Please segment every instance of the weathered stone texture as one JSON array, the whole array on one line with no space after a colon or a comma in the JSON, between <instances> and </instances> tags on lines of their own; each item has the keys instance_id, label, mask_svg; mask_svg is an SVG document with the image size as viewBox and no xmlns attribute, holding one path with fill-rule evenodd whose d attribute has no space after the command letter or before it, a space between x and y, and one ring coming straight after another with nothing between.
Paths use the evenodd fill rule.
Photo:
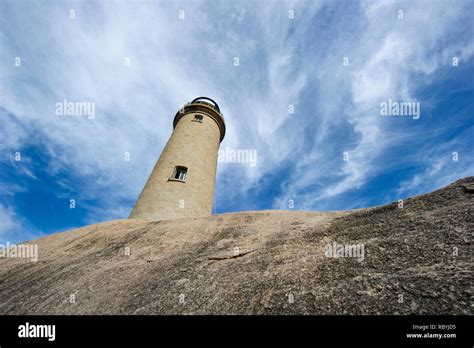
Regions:
<instances>
[{"instance_id":1,"label":"weathered stone texture","mask_svg":"<svg viewBox=\"0 0 474 348\"><path fill-rule=\"evenodd\" d=\"M51 235L37 240L40 259L36 263L22 259L0 259L0 314L472 314L472 235L474 223L472 186L474 178L468 177L435 192L405 200L403 209L398 208L396 203L357 211L327 212L267 211L226 214L203 218L153 222L141 220L120 220L93 225L68 232ZM353 258L329 258L324 255L324 246L335 241L339 243L361 243L366 247L363 262ZM70 294L76 294L76 304L69 303Z\"/></svg>"}]
</instances>

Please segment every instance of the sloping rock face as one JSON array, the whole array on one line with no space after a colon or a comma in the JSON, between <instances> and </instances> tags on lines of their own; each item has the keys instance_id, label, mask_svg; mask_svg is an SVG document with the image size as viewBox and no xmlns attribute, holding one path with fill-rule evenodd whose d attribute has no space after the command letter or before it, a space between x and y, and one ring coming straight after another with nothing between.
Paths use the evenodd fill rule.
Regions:
<instances>
[{"instance_id":1,"label":"sloping rock face","mask_svg":"<svg viewBox=\"0 0 474 348\"><path fill-rule=\"evenodd\" d=\"M153 222L138 220L119 220L94 225L28 242L38 244L39 260L35 262L21 258L0 258L0 314L412 314L472 314L472 256L471 241L474 222L473 205L474 177L469 177L432 193L405 200L402 208L396 203L384 206L354 211L332 212L261 211L218 215L208 218ZM340 253L340 246L354 246L358 249L347 248Z\"/></svg>"}]
</instances>

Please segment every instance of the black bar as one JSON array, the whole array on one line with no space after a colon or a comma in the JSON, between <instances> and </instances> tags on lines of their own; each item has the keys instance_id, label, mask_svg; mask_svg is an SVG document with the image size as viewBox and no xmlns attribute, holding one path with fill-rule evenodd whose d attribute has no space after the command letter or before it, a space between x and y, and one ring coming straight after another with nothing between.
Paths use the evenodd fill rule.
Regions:
<instances>
[{"instance_id":1,"label":"black bar","mask_svg":"<svg viewBox=\"0 0 474 348\"><path fill-rule=\"evenodd\" d=\"M473 321L471 316L1 316L0 321L0 348L30 345L35 347L39 344L47 346L94 345L122 345L137 346L149 343L157 345L182 345L217 344L223 346L238 344L244 346L248 344L275 344L291 346L306 344L313 346L323 344L353 346L361 345L424 346L441 346L448 347L459 346L472 347L473 337ZM46 338L18 338L19 326L28 323L38 325L55 325L55 339L52 343ZM456 338L408 338L406 334L456 334Z\"/></svg>"}]
</instances>

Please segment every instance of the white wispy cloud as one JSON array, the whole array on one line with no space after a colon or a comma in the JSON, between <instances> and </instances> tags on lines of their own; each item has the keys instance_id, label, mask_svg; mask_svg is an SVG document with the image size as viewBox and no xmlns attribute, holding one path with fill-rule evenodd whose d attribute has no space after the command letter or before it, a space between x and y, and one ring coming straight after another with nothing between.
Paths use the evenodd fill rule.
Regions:
<instances>
[{"instance_id":1,"label":"white wispy cloud","mask_svg":"<svg viewBox=\"0 0 474 348\"><path fill-rule=\"evenodd\" d=\"M310 171L301 177L297 170L285 196L276 200L275 207L284 207L288 197L298 197L301 203L300 208L313 208L318 202L359 187L382 170L387 159L383 155L388 145L393 144L392 132L406 132L410 126L406 125L394 130L380 115L379 106L381 102L389 99L411 101L416 99L414 93L439 69L450 65L452 57L461 52L472 52L465 49L466 38L454 38L451 29L467 23L459 20L465 16L465 3L445 2L394 2L375 2L369 1L362 4L361 13L353 18L360 21L361 30L353 33L353 41L340 44L337 35L334 39L335 44L326 53L332 60L323 61L322 70L332 72L331 77L340 88L334 97L326 95L320 102L330 105L331 114L319 114L320 119L338 113L344 117L351 126L351 133L357 137L353 144L339 140L342 145L337 154L327 150L330 139L318 144L309 155L319 169ZM328 173L324 168L331 168L330 175L340 177L328 185L307 191L308 186L319 181ZM341 60L340 47L344 47L350 62L345 75L340 73ZM454 177L474 171L472 167L462 173L452 173ZM343 161L342 151L348 151L349 161ZM471 53L462 53L465 61L473 58ZM346 94L351 95L349 100L339 97ZM328 81L318 80L319 84L326 85ZM401 9L403 18L398 19ZM335 83L330 81L329 86Z\"/></svg>"},{"instance_id":2,"label":"white wispy cloud","mask_svg":"<svg viewBox=\"0 0 474 348\"><path fill-rule=\"evenodd\" d=\"M467 13L472 7L468 1L424 1L338 2L330 1L254 2L238 1L234 3L197 1L183 3L146 1L75 2L68 5L56 2L2 1L0 48L3 67L0 71L0 152L5 160L16 150L37 144L50 159L46 169L67 192L74 190L80 193L79 201L103 196L100 206L89 206L88 222L127 216L129 207L123 205L137 197L172 130L172 118L180 105L203 94L217 100L226 117L227 133L222 146L258 150L258 163L256 167L219 164L216 204L239 200L255 190L264 177L282 169L287 173L281 181L270 184L282 188L271 206L285 209L288 199L297 197L298 209L323 209L332 198L362 185L385 168L385 151L393 144L394 135L404 134L409 125L394 128L379 116L379 102L388 99L414 100L417 89L436 79L436 73L457 55L465 62L473 58L474 47L470 39L456 34L469 27ZM95 102L97 116L93 119L55 115L55 104L63 100ZM68 182L59 174L68 172L76 181ZM14 67L15 56L22 59L21 67ZM124 161L124 152L130 152L131 162ZM349 58L349 67L342 66L344 56ZM349 161L343 161L343 151L349 152ZM295 19L288 18L288 10L294 10ZM405 12L402 20L397 18L400 8ZM289 104L295 107L295 114L288 113ZM70 10L75 10L76 19L69 18ZM185 18L179 19L180 10L184 10ZM241 64L233 66L236 56ZM123 66L128 57L131 66Z\"/></svg>"},{"instance_id":3,"label":"white wispy cloud","mask_svg":"<svg viewBox=\"0 0 474 348\"><path fill-rule=\"evenodd\" d=\"M32 226L27 223L23 217L18 215L12 208L0 204L0 244L4 245L8 242L12 244L34 239L41 235L41 231L35 230Z\"/></svg>"}]
</instances>

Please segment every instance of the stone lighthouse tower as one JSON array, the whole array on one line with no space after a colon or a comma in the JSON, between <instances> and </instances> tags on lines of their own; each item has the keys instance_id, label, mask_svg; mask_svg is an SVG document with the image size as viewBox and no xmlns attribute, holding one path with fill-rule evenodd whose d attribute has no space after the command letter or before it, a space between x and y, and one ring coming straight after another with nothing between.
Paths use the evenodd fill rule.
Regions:
<instances>
[{"instance_id":1,"label":"stone lighthouse tower","mask_svg":"<svg viewBox=\"0 0 474 348\"><path fill-rule=\"evenodd\" d=\"M212 214L218 150L219 146L225 135L225 122L217 103L208 97L200 97L187 104L175 114L173 125L173 132L146 183L129 217L133 219L162 220L191 217L206 217Z\"/></svg>"}]
</instances>

